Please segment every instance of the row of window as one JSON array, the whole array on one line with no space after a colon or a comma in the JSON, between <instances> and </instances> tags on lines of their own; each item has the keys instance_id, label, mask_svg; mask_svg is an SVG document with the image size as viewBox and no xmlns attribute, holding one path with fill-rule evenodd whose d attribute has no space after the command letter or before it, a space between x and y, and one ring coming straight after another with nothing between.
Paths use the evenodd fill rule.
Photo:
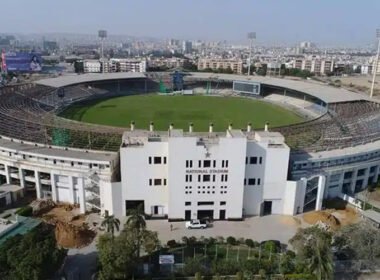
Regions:
<instances>
[{"instance_id":1,"label":"row of window","mask_svg":"<svg viewBox=\"0 0 380 280\"><path fill-rule=\"evenodd\" d=\"M211 190L205 191L207 190L201 190L203 191L198 190L197 193L200 194L215 194L215 191L209 191ZM224 190L220 191L220 194L227 194L227 191L226 190L222 191ZM192 194L192 191L185 191L185 194Z\"/></svg>"},{"instance_id":2,"label":"row of window","mask_svg":"<svg viewBox=\"0 0 380 280\"><path fill-rule=\"evenodd\" d=\"M151 157L151 155L148 159L148 163L151 164L167 164L167 157L157 157L159 156Z\"/></svg>"},{"instance_id":3,"label":"row of window","mask_svg":"<svg viewBox=\"0 0 380 280\"><path fill-rule=\"evenodd\" d=\"M76 165L74 164L80 165L80 166L85 164L86 165L88 164L88 166L90 169L94 168L105 169L103 168L108 168L111 166L107 165L93 163L87 163L70 161L60 160L53 159L52 162L55 166L58 162L62 164L68 163L73 167ZM48 158L34 157L36 156L22 154L22 159L26 160L27 159L38 159L46 161L52 160ZM11 157L20 155L17 153L7 152L10 158ZM7 153L3 150L2 151L3 153Z\"/></svg>"},{"instance_id":4,"label":"row of window","mask_svg":"<svg viewBox=\"0 0 380 280\"><path fill-rule=\"evenodd\" d=\"M214 189L217 187L213 186L197 186L197 189ZM192 186L185 186L185 189L188 190L192 190ZM227 189L227 186L220 186L220 189Z\"/></svg>"},{"instance_id":5,"label":"row of window","mask_svg":"<svg viewBox=\"0 0 380 280\"><path fill-rule=\"evenodd\" d=\"M208 205L214 205L214 202L210 201L199 201L201 202L197 202L198 207L199 206ZM192 204L192 202L188 201L186 201L185 204L185 206L191 206ZM220 201L220 203L219 203L221 206L226 205L226 201Z\"/></svg>"},{"instance_id":6,"label":"row of window","mask_svg":"<svg viewBox=\"0 0 380 280\"><path fill-rule=\"evenodd\" d=\"M216 180L216 176L214 173L212 176L208 174L202 174L204 175L198 174L198 182L215 182ZM227 182L228 180L228 175L226 174L222 174L221 177L221 182ZM192 182L192 175L186 175L185 180L187 182Z\"/></svg>"},{"instance_id":7,"label":"row of window","mask_svg":"<svg viewBox=\"0 0 380 280\"><path fill-rule=\"evenodd\" d=\"M216 160L198 160L198 168L216 168ZM186 160L185 164L186 168L192 168L193 166L193 160ZM221 165L222 168L228 168L228 160L222 160Z\"/></svg>"},{"instance_id":8,"label":"row of window","mask_svg":"<svg viewBox=\"0 0 380 280\"><path fill-rule=\"evenodd\" d=\"M251 185L249 186L256 185L261 185L261 178L247 178L249 179L244 179L244 185Z\"/></svg>"},{"instance_id":9,"label":"row of window","mask_svg":"<svg viewBox=\"0 0 380 280\"><path fill-rule=\"evenodd\" d=\"M167 184L167 179L156 178L154 179L149 179L149 186L166 186Z\"/></svg>"},{"instance_id":10,"label":"row of window","mask_svg":"<svg viewBox=\"0 0 380 280\"><path fill-rule=\"evenodd\" d=\"M254 156L255 157L246 157L245 163L248 164L262 164L263 159L262 157L258 157Z\"/></svg>"}]
</instances>

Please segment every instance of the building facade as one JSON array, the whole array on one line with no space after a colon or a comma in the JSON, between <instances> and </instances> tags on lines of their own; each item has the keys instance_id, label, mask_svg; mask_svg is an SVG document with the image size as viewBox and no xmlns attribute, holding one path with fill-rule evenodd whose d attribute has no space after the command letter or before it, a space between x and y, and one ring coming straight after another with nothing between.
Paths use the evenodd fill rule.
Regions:
<instances>
[{"instance_id":1,"label":"building facade","mask_svg":"<svg viewBox=\"0 0 380 280\"><path fill-rule=\"evenodd\" d=\"M287 167L290 149L285 143L282 135L275 132L244 132L230 128L223 134L213 132L210 126L210 133L193 133L191 127L189 132L170 128L168 132L155 132L152 127L150 131L129 131L124 134L122 147L120 151L121 169L121 192L122 202L118 209L114 209L114 213L125 215L128 209L135 208L138 204L142 205L146 214L155 217L166 217L170 220L186 220L207 217L214 219L240 220L247 215L282 214L295 214L297 210L296 204L302 204L302 199L297 198L297 193L302 192L303 185L287 181ZM144 170L143 176L140 170Z\"/></svg>"},{"instance_id":2,"label":"building facade","mask_svg":"<svg viewBox=\"0 0 380 280\"><path fill-rule=\"evenodd\" d=\"M213 69L211 70L230 69L235 73L240 74L242 74L243 70L243 61L239 59L234 60L232 59L223 59L203 58L199 58L197 66L198 70Z\"/></svg>"},{"instance_id":3,"label":"building facade","mask_svg":"<svg viewBox=\"0 0 380 280\"><path fill-rule=\"evenodd\" d=\"M309 71L309 72L314 73L317 75L325 75L329 73L332 73L334 69L334 61L332 60L320 59L295 59L292 64L292 68Z\"/></svg>"}]
</instances>

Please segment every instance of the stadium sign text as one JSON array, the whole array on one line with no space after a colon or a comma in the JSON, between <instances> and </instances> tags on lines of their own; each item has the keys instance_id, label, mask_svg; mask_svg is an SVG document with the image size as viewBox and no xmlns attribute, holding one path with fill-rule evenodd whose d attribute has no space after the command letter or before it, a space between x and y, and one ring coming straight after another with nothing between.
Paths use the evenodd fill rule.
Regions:
<instances>
[{"instance_id":1,"label":"stadium sign text","mask_svg":"<svg viewBox=\"0 0 380 280\"><path fill-rule=\"evenodd\" d=\"M228 170L226 169L213 169L209 170L201 169L196 169L192 170L186 170L186 173L191 174L195 174L193 173L200 174L205 174L228 173Z\"/></svg>"}]
</instances>

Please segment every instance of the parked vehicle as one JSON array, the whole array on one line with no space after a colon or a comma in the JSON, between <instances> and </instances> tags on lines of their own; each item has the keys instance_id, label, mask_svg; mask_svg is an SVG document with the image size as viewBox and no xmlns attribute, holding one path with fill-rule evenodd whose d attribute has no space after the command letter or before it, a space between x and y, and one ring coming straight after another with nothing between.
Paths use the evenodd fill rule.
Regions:
<instances>
[{"instance_id":1,"label":"parked vehicle","mask_svg":"<svg viewBox=\"0 0 380 280\"><path fill-rule=\"evenodd\" d=\"M207 224L203 222L202 222L199 220L190 220L192 221L187 221L186 224L185 223L187 229L203 229L207 228Z\"/></svg>"}]
</instances>

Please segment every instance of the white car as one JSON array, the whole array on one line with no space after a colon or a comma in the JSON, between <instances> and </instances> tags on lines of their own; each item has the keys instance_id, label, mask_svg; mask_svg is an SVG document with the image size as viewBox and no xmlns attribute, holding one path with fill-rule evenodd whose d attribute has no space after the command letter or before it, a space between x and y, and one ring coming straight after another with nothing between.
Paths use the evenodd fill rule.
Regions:
<instances>
[{"instance_id":1,"label":"white car","mask_svg":"<svg viewBox=\"0 0 380 280\"><path fill-rule=\"evenodd\" d=\"M187 229L204 229L208 226L207 225L206 223L203 223L199 220L194 220L190 221L187 221L185 225Z\"/></svg>"}]
</instances>

